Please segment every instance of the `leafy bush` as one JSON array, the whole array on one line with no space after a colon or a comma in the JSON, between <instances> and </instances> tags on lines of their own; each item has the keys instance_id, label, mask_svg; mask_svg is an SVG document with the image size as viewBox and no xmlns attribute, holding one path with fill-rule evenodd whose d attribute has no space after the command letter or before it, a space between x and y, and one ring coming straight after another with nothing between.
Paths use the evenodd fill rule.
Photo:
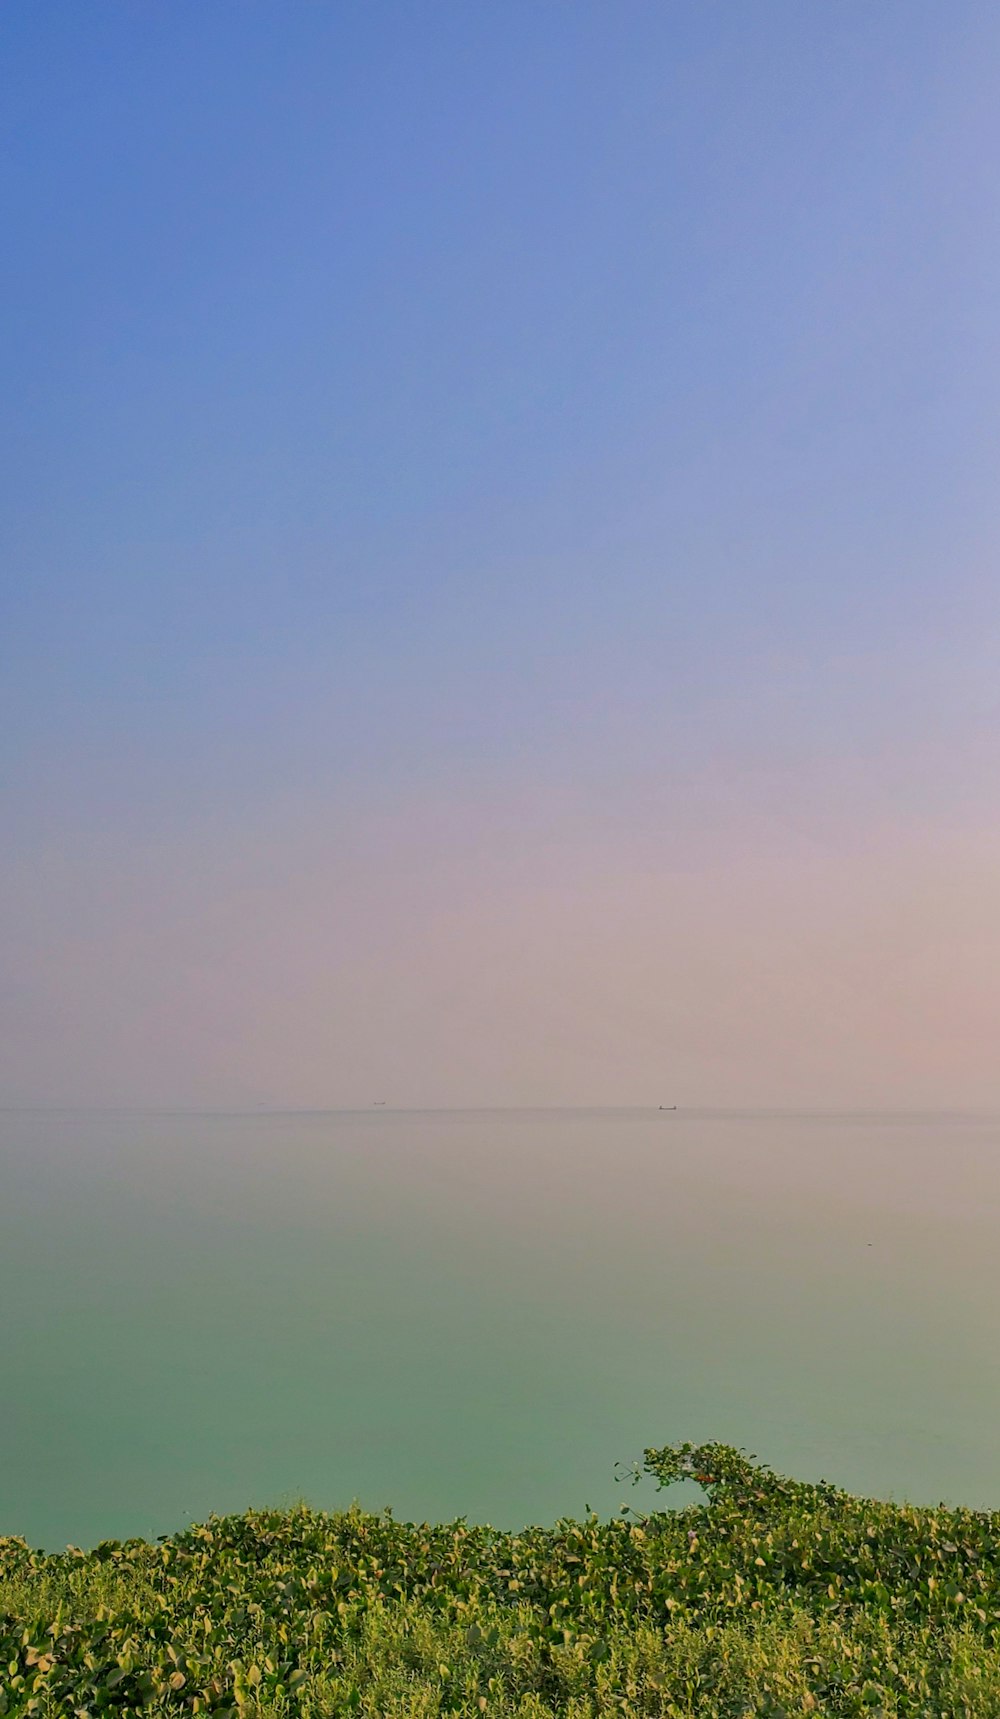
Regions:
<instances>
[{"instance_id":1,"label":"leafy bush","mask_svg":"<svg viewBox=\"0 0 1000 1719\"><path fill-rule=\"evenodd\" d=\"M662 1485L695 1478L706 1500L682 1510L574 1521L512 1533L467 1524L413 1525L355 1511L333 1516L303 1509L216 1519L155 1544L136 1541L46 1556L15 1539L0 1540L0 1712L13 1715L209 1714L234 1719L352 1715L397 1719L453 1714L525 1719L707 1715L769 1719L791 1714L1000 1718L1000 1514L885 1505L781 1477L731 1447L682 1445L647 1451L643 1468Z\"/></svg>"}]
</instances>

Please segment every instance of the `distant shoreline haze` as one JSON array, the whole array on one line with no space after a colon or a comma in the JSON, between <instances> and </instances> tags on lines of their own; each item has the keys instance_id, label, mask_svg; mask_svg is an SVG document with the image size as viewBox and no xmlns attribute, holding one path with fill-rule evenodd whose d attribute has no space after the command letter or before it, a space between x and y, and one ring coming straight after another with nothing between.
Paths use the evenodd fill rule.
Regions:
<instances>
[{"instance_id":1,"label":"distant shoreline haze","mask_svg":"<svg viewBox=\"0 0 1000 1719\"><path fill-rule=\"evenodd\" d=\"M993 1360L1000 1342L1000 1117L843 1116L648 1109L415 1111L266 1115L0 1112L0 1372L11 1408L0 1427L0 1528L47 1547L171 1531L210 1514L303 1497L322 1507L393 1504L407 1518L445 1520L464 1510L506 1526L621 1506L613 1465L639 1456L652 1427L744 1444L787 1472L824 1475L860 1493L994 1505L1000 1384Z\"/></svg>"}]
</instances>

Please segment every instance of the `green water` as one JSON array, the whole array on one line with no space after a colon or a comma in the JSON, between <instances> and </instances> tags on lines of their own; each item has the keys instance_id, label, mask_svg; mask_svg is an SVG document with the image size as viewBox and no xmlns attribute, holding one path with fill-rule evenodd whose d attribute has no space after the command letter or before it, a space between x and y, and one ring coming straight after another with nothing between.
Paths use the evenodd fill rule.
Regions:
<instances>
[{"instance_id":1,"label":"green water","mask_svg":"<svg viewBox=\"0 0 1000 1719\"><path fill-rule=\"evenodd\" d=\"M711 1436L750 1447L784 1470L882 1494L1000 1504L1000 1119L967 1117L850 1117L631 1111L372 1112L279 1116L3 1114L0 1123L0 1529L48 1546L172 1530L193 1517L304 1496L322 1506L391 1504L400 1516L468 1516L512 1525L624 1502L612 1471L650 1443Z\"/></svg>"}]
</instances>

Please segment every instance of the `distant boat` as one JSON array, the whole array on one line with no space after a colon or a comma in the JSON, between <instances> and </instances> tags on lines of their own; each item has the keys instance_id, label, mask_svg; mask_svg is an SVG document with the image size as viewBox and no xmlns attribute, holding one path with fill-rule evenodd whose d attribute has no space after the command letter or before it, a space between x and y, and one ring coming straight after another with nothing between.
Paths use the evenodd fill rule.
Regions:
<instances>
[{"instance_id":1,"label":"distant boat","mask_svg":"<svg viewBox=\"0 0 1000 1719\"><path fill-rule=\"evenodd\" d=\"M661 1105L658 1107L661 1112L664 1111L674 1112L678 1109L677 1105L665 1106Z\"/></svg>"},{"instance_id":2,"label":"distant boat","mask_svg":"<svg viewBox=\"0 0 1000 1719\"><path fill-rule=\"evenodd\" d=\"M385 1105L387 1101L373 1101L374 1107L380 1107Z\"/></svg>"}]
</instances>

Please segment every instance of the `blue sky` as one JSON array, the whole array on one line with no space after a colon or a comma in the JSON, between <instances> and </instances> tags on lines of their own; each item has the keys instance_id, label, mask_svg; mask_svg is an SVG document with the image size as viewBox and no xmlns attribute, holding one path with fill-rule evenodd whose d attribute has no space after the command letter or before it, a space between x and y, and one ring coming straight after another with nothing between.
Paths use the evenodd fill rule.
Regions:
<instances>
[{"instance_id":1,"label":"blue sky","mask_svg":"<svg viewBox=\"0 0 1000 1719\"><path fill-rule=\"evenodd\" d=\"M996 948L997 525L1000 19L988 4L314 4L13 4L3 14L2 756L8 789L0 872L11 951L0 1000L11 1025L0 1093L7 1102L366 1102L373 1083L401 1102L620 1101L658 1095L664 1063L692 1101L1000 1098L986 1050L995 998L977 964ZM871 996L874 970L896 979L864 1045L851 1039L789 1083L788 1044L814 1045ZM773 1003L774 1043L764 1050L747 1027L746 997ZM633 996L643 1032L628 1012L602 1066L598 1023ZM941 997L963 1000L961 1045L934 1028ZM973 917L958 935L940 901L949 875ZM817 1003L814 976L852 949L833 995ZM934 954L923 1015L914 1016L912 972ZM878 962L902 892L911 906ZM677 986L700 1023L691 1048Z\"/></svg>"}]
</instances>

